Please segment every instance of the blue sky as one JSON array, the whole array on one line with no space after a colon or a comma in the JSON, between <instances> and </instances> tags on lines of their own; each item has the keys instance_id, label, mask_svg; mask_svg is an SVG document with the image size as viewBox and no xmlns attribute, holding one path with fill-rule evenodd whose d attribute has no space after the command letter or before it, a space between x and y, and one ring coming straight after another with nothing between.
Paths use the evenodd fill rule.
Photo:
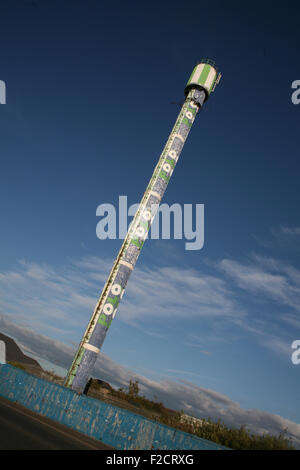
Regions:
<instances>
[{"instance_id":1,"label":"blue sky","mask_svg":"<svg viewBox=\"0 0 300 470\"><path fill-rule=\"evenodd\" d=\"M1 54L0 79L6 81L7 105L0 105L0 143L1 161L0 184L1 223L0 238L0 312L5 320L3 328L12 333L14 324L70 347L78 344L121 242L117 240L100 241L96 236L96 207L103 202L117 205L119 195L127 195L129 205L139 201L178 113L185 85L196 62L203 56L215 59L223 75L220 84L197 118L164 197L166 203L205 204L205 244L201 251L185 251L185 240L147 240L103 347L103 353L118 365L157 383L166 379L174 383L214 391L227 397L245 409L261 410L300 423L299 405L300 367L291 363L291 341L300 338L300 277L299 164L298 153L300 107L291 102L292 82L300 78L298 10L295 2L287 2L285 9L271 2L214 2L211 6L197 2L113 2L9 1L1 5L0 28ZM23 345L36 353L28 336Z\"/></svg>"}]
</instances>

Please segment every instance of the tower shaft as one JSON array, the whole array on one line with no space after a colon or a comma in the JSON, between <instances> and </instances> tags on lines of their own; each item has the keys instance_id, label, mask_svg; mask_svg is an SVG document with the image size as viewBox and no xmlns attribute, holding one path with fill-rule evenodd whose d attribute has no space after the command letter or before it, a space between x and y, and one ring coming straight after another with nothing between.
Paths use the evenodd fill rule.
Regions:
<instances>
[{"instance_id":1,"label":"tower shaft","mask_svg":"<svg viewBox=\"0 0 300 470\"><path fill-rule=\"evenodd\" d=\"M65 385L79 392L83 391L92 371L108 330L114 317L130 276L133 270L155 215L188 135L197 113L207 98L209 93L201 81L194 84L193 77L197 73L196 67L189 81L186 91L186 97L174 126L171 132L138 208L104 287L95 308L89 323L81 341L65 381ZM215 73L213 84L217 81L217 71ZM210 91L212 91L212 85L210 84ZM209 65L210 69L216 70ZM203 79L208 80L206 75Z\"/></svg>"}]
</instances>

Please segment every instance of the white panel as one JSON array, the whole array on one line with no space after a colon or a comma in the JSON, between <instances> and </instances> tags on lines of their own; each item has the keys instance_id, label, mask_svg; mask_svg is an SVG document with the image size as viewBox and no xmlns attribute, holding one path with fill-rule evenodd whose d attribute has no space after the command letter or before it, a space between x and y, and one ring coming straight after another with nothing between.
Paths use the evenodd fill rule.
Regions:
<instances>
[{"instance_id":1,"label":"white panel","mask_svg":"<svg viewBox=\"0 0 300 470\"><path fill-rule=\"evenodd\" d=\"M83 347L88 350L89 350L98 354L101 351L96 347L87 343L86 343L82 345L84 346Z\"/></svg>"},{"instance_id":2,"label":"white panel","mask_svg":"<svg viewBox=\"0 0 300 470\"><path fill-rule=\"evenodd\" d=\"M196 69L194 74L193 75L191 82L192 83L197 83L204 68L205 64L199 64Z\"/></svg>"},{"instance_id":3,"label":"white panel","mask_svg":"<svg viewBox=\"0 0 300 470\"><path fill-rule=\"evenodd\" d=\"M204 85L207 89L208 90L210 90L210 88L213 82L216 75L216 72L214 68L211 68L211 69L208 75Z\"/></svg>"},{"instance_id":4,"label":"white panel","mask_svg":"<svg viewBox=\"0 0 300 470\"><path fill-rule=\"evenodd\" d=\"M120 264L125 266L131 269L132 271L134 267L132 264L131 264L125 261L121 260L120 263Z\"/></svg>"}]
</instances>

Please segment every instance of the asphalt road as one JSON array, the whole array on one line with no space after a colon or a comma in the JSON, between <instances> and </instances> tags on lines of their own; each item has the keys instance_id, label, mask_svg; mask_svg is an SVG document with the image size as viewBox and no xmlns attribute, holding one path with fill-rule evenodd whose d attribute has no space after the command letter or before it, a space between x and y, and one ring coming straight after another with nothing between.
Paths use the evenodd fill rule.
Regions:
<instances>
[{"instance_id":1,"label":"asphalt road","mask_svg":"<svg viewBox=\"0 0 300 470\"><path fill-rule=\"evenodd\" d=\"M0 397L0 450L81 450L109 450L113 448L86 436L72 429L41 416L24 407Z\"/></svg>"}]
</instances>

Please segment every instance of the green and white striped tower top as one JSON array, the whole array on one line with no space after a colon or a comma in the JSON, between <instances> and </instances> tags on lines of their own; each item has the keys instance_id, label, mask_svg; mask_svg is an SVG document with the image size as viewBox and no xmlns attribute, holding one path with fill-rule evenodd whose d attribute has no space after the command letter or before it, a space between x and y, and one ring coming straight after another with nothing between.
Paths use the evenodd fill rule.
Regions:
<instances>
[{"instance_id":1,"label":"green and white striped tower top","mask_svg":"<svg viewBox=\"0 0 300 470\"><path fill-rule=\"evenodd\" d=\"M214 91L216 85L219 83L221 76L215 63L215 62L209 59L202 59L195 67L190 77L185 89L185 94L187 95L191 88L196 88L200 90L204 90L206 95L206 99L209 97L210 93Z\"/></svg>"}]
</instances>

